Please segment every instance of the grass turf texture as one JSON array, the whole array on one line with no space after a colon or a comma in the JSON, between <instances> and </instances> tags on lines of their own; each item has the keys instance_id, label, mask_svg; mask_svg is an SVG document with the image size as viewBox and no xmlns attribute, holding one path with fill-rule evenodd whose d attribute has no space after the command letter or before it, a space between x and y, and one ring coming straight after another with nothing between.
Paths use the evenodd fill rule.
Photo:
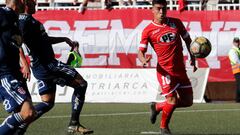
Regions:
<instances>
[{"instance_id":1,"label":"grass turf texture","mask_svg":"<svg viewBox=\"0 0 240 135\"><path fill-rule=\"evenodd\" d=\"M86 103L83 109L82 115L80 119L82 124L94 130L94 135L139 135L142 133L153 134L159 131L159 116L155 125L150 124L149 117L150 116L149 109L149 104L100 104ZM195 104L191 107L184 109L176 109L173 115L170 126L171 130L174 135L240 135L240 104L230 103L225 104ZM70 116L71 104L56 104L54 108L49 112L30 126L26 135L65 135ZM0 105L0 121L2 122L7 115L4 110L2 105Z\"/></svg>"}]
</instances>

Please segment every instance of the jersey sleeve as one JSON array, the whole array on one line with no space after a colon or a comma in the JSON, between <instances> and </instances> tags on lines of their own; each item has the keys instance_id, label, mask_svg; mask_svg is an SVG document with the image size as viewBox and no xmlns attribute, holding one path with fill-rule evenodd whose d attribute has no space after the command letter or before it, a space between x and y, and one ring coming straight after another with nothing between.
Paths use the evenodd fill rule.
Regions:
<instances>
[{"instance_id":1,"label":"jersey sleeve","mask_svg":"<svg viewBox=\"0 0 240 135\"><path fill-rule=\"evenodd\" d=\"M0 29L2 30L6 28L4 27L6 27L8 23L5 17L4 12L3 14L0 10Z\"/></svg>"},{"instance_id":2,"label":"jersey sleeve","mask_svg":"<svg viewBox=\"0 0 240 135\"><path fill-rule=\"evenodd\" d=\"M7 15L7 13L4 9L0 8L0 33L2 31L6 31L10 29L11 29L12 25L11 27L11 22L9 22L9 18L13 19L12 18L14 19L14 16L10 16L13 15L8 13Z\"/></svg>"},{"instance_id":3,"label":"jersey sleeve","mask_svg":"<svg viewBox=\"0 0 240 135\"><path fill-rule=\"evenodd\" d=\"M189 37L189 34L186 29L181 20L178 20L178 26L179 24L178 28L179 26L179 32L182 38L185 39Z\"/></svg>"},{"instance_id":4,"label":"jersey sleeve","mask_svg":"<svg viewBox=\"0 0 240 135\"><path fill-rule=\"evenodd\" d=\"M142 33L141 39L139 47L140 52L141 51L146 52L148 47L148 33L146 29L144 29Z\"/></svg>"},{"instance_id":5,"label":"jersey sleeve","mask_svg":"<svg viewBox=\"0 0 240 135\"><path fill-rule=\"evenodd\" d=\"M32 37L31 34L34 33L33 31L31 30L35 28L33 27L32 26L31 21L28 19L22 19L24 20L20 20L19 23L19 28L22 36L25 43L32 42L30 41L34 39L30 38L28 37Z\"/></svg>"}]
</instances>

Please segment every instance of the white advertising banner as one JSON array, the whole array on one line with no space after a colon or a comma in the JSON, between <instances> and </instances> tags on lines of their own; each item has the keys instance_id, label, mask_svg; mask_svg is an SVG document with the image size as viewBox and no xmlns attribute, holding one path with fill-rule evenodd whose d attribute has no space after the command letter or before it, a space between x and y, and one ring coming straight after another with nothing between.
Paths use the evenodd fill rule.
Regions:
<instances>
[{"instance_id":1,"label":"white advertising banner","mask_svg":"<svg viewBox=\"0 0 240 135\"><path fill-rule=\"evenodd\" d=\"M126 69L104 68L78 68L77 70L88 82L88 86L86 94L86 102L100 102L105 103L103 102L126 103L146 103L154 101L161 101L165 99L159 95L160 90L156 75L156 68L132 69ZM209 72L209 68L201 68L194 73L190 70L186 71L191 81L193 87L194 95L194 102L202 102L205 89ZM71 102L71 96L73 92L73 89L69 87L62 87L58 86L56 96L56 102ZM32 96L33 102L40 102L40 98L38 94L36 79L32 78L30 82L28 82L29 90Z\"/></svg>"},{"instance_id":2,"label":"white advertising banner","mask_svg":"<svg viewBox=\"0 0 240 135\"><path fill-rule=\"evenodd\" d=\"M39 11L33 16L43 23L47 33L51 36L56 37L68 37L73 40L78 41L80 45L79 50L83 59L82 67L87 68L141 68L141 64L137 57L137 52L143 30L152 20L152 14L151 10L145 9L131 9L125 9L113 10L110 12L106 10L90 10L84 15L80 14L76 11L72 10L53 10ZM177 11L168 11L168 16L170 17L179 18L183 22L193 41L196 37L203 36L208 38L212 45L212 50L208 57L201 59L197 59L196 63L199 68L211 68L208 79L209 82L221 82L234 81L234 78L232 74L231 67L228 57L228 53L232 45L232 41L234 37L240 37L240 10L235 10L233 11L191 11L180 13ZM71 48L65 43L60 43L53 46L56 58L61 61L66 62L69 51ZM156 67L157 59L155 52L149 44L147 53L145 54L151 57L147 68L152 68ZM186 65L190 58L184 42L183 43L183 47L184 61Z\"/></svg>"}]
</instances>

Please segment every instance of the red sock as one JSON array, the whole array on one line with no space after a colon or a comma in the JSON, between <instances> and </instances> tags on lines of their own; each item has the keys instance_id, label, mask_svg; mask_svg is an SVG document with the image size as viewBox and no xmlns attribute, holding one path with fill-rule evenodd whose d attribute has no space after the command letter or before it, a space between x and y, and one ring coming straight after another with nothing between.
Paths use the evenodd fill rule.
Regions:
<instances>
[{"instance_id":1,"label":"red sock","mask_svg":"<svg viewBox=\"0 0 240 135\"><path fill-rule=\"evenodd\" d=\"M164 107L163 108L161 122L160 128L168 128L169 120L170 122L171 117L176 105L174 104L170 104L166 102Z\"/></svg>"},{"instance_id":2,"label":"red sock","mask_svg":"<svg viewBox=\"0 0 240 135\"><path fill-rule=\"evenodd\" d=\"M162 102L156 103L156 109L158 112L163 110L164 105L165 107L166 101Z\"/></svg>"}]
</instances>

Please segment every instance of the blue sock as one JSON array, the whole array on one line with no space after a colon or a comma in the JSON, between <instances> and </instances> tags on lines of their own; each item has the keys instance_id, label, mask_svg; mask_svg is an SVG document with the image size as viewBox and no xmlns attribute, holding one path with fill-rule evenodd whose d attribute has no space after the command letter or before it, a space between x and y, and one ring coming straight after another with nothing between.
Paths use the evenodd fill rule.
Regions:
<instances>
[{"instance_id":1,"label":"blue sock","mask_svg":"<svg viewBox=\"0 0 240 135\"><path fill-rule=\"evenodd\" d=\"M54 103L40 102L42 103L39 103L36 105L34 107L37 113L37 114L34 120L38 119L40 117L45 113L49 111L54 105ZM26 131L28 127L28 123L22 123L18 128L18 130L23 130L20 132L25 132Z\"/></svg>"},{"instance_id":2,"label":"blue sock","mask_svg":"<svg viewBox=\"0 0 240 135\"><path fill-rule=\"evenodd\" d=\"M9 135L13 134L17 127L19 126L24 122L22 118L19 113L15 113L7 117L4 121L0 126L0 135Z\"/></svg>"},{"instance_id":3,"label":"blue sock","mask_svg":"<svg viewBox=\"0 0 240 135\"><path fill-rule=\"evenodd\" d=\"M69 125L76 125L80 124L79 120L80 114L84 104L85 98L85 94L87 89L87 85L88 85L87 81L83 80L82 81L80 85L79 83L79 86L74 88L74 91L72 97L72 112L70 121Z\"/></svg>"},{"instance_id":4,"label":"blue sock","mask_svg":"<svg viewBox=\"0 0 240 135\"><path fill-rule=\"evenodd\" d=\"M51 103L46 102L42 102L34 106L35 109L37 113L37 115L35 119L37 119L43 115L45 113L52 109L54 105L54 103L49 102Z\"/></svg>"},{"instance_id":5,"label":"blue sock","mask_svg":"<svg viewBox=\"0 0 240 135\"><path fill-rule=\"evenodd\" d=\"M75 92L74 92L72 96L72 112L70 124L71 125L81 124L79 122L79 116L83 107L84 102L85 98L85 95L80 96L80 95Z\"/></svg>"}]
</instances>

